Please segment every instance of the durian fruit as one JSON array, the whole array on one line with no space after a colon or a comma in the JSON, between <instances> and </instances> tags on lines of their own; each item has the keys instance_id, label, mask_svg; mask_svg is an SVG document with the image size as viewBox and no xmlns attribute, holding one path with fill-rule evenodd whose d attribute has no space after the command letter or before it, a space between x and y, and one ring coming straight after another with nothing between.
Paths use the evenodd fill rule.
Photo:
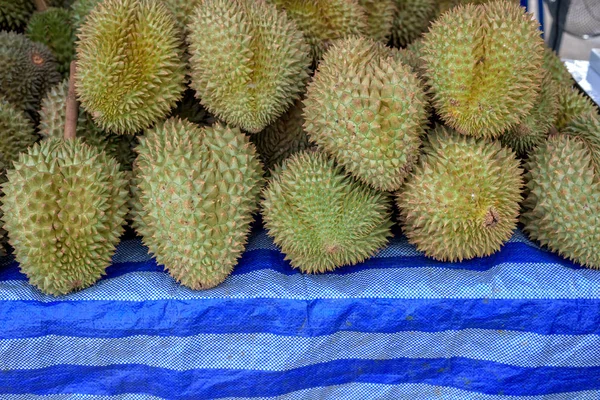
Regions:
<instances>
[{"instance_id":1,"label":"durian fruit","mask_svg":"<svg viewBox=\"0 0 600 400\"><path fill-rule=\"evenodd\" d=\"M413 41L420 37L428 28L430 24L438 14L438 7L437 0L394 0L396 7L396 12L394 16L390 39L391 44L396 47L405 47Z\"/></svg>"},{"instance_id":2,"label":"durian fruit","mask_svg":"<svg viewBox=\"0 0 600 400\"><path fill-rule=\"evenodd\" d=\"M172 14L175 18L179 29L187 35L187 26L191 21L191 17L194 13L195 9L198 5L202 4L203 0L162 0Z\"/></svg>"},{"instance_id":3,"label":"durian fruit","mask_svg":"<svg viewBox=\"0 0 600 400\"><path fill-rule=\"evenodd\" d=\"M413 72L425 81L424 77L425 73L425 64L421 57L422 57L423 40L420 38L413 41L408 45L404 48L400 49L399 52L402 62L406 64L412 68Z\"/></svg>"},{"instance_id":4,"label":"durian fruit","mask_svg":"<svg viewBox=\"0 0 600 400\"><path fill-rule=\"evenodd\" d=\"M541 86L541 90L534 106L528 115L522 119L520 123L510 129L499 138L502 144L511 148L521 157L525 156L529 151L540 144L545 140L553 125L554 120L559 111L558 96L558 86L554 81L550 72L545 71Z\"/></svg>"},{"instance_id":5,"label":"durian fruit","mask_svg":"<svg viewBox=\"0 0 600 400\"><path fill-rule=\"evenodd\" d=\"M309 140L308 136L303 127L304 121L303 114L303 106L301 101L297 100L293 107L285 114L274 123L258 134L251 137L251 141L255 144L256 148L261 159L265 170L268 175L270 170L281 163L292 155L303 150L311 148L314 146Z\"/></svg>"},{"instance_id":6,"label":"durian fruit","mask_svg":"<svg viewBox=\"0 0 600 400\"><path fill-rule=\"evenodd\" d=\"M594 163L597 175L600 175L600 115L596 114L584 114L572 120L561 133L576 138L586 146Z\"/></svg>"},{"instance_id":7,"label":"durian fruit","mask_svg":"<svg viewBox=\"0 0 600 400\"><path fill-rule=\"evenodd\" d=\"M50 88L60 82L61 78L55 58L46 45L33 42L22 34L1 31L0 36L0 65L2 69L0 76L0 95L21 110L26 111L33 121L37 121L37 112L42 98Z\"/></svg>"},{"instance_id":8,"label":"durian fruit","mask_svg":"<svg viewBox=\"0 0 600 400\"><path fill-rule=\"evenodd\" d=\"M7 169L12 168L13 162L17 160L20 153L24 152L36 142L37 138L34 131L34 127L30 120L25 113L17 109L4 99L0 98L0 182L2 181Z\"/></svg>"},{"instance_id":9,"label":"durian fruit","mask_svg":"<svg viewBox=\"0 0 600 400\"><path fill-rule=\"evenodd\" d=\"M178 117L187 120L200 126L208 126L212 125L216 122L216 118L200 104L199 100L195 98L195 92L188 88L184 93L183 98L179 100L169 116L169 117Z\"/></svg>"},{"instance_id":10,"label":"durian fruit","mask_svg":"<svg viewBox=\"0 0 600 400\"><path fill-rule=\"evenodd\" d=\"M58 65L58 71L64 76L68 76L70 64L75 54L75 32L71 24L71 17L69 11L63 8L56 8L52 7L43 12L37 12L33 14L26 28L26 36L33 41L45 44L52 51L56 58Z\"/></svg>"},{"instance_id":11,"label":"durian fruit","mask_svg":"<svg viewBox=\"0 0 600 400\"><path fill-rule=\"evenodd\" d=\"M580 138L564 135L552 135L549 139L538 147L531 155L526 167L528 171L526 176L528 193L523 205L527 211L523 213L521 219L524 225L524 231L533 239L555 252L584 266L600 269L600 184L598 172L594 168L593 158L589 150Z\"/></svg>"},{"instance_id":12,"label":"durian fruit","mask_svg":"<svg viewBox=\"0 0 600 400\"><path fill-rule=\"evenodd\" d=\"M367 38L351 38L335 42L325 55L313 79L309 85L304 105L305 129L311 139L328 153L350 173L376 189L394 191L399 189L418 157L418 152L427 119L426 98L421 83L411 69L400 61L398 51Z\"/></svg>"},{"instance_id":13,"label":"durian fruit","mask_svg":"<svg viewBox=\"0 0 600 400\"><path fill-rule=\"evenodd\" d=\"M35 8L33 0L0 0L0 30L21 31L26 25Z\"/></svg>"},{"instance_id":14,"label":"durian fruit","mask_svg":"<svg viewBox=\"0 0 600 400\"><path fill-rule=\"evenodd\" d=\"M309 48L295 24L285 14L263 0L205 0L192 17L188 38L191 57L191 86L204 107L227 124L241 128L251 133L259 132L284 113L300 95L306 84L310 62Z\"/></svg>"},{"instance_id":15,"label":"durian fruit","mask_svg":"<svg viewBox=\"0 0 600 400\"><path fill-rule=\"evenodd\" d=\"M187 121L173 118L145 132L137 148L138 156L134 168L138 181L138 198L142 212L135 212L137 218L141 218L136 227L150 251L178 282L192 289L207 289L220 284L232 271L244 249L257 205L263 171L253 146L245 135L238 129L219 124L209 127L201 128Z\"/></svg>"},{"instance_id":16,"label":"durian fruit","mask_svg":"<svg viewBox=\"0 0 600 400\"><path fill-rule=\"evenodd\" d=\"M477 137L496 138L508 129L517 124L530 113L538 97L542 78L542 62L545 44L539 33L537 22L518 5L504 1L493 1L482 5L469 5L455 7L440 16L425 35L423 45L423 59L426 64L426 76L434 93L434 105L440 117L446 124L462 133Z\"/></svg>"},{"instance_id":17,"label":"durian fruit","mask_svg":"<svg viewBox=\"0 0 600 400\"><path fill-rule=\"evenodd\" d=\"M365 30L366 35L377 41L387 42L389 36L390 36L396 10L396 4L395 0L358 0L359 4L362 6L367 18L367 24Z\"/></svg>"},{"instance_id":18,"label":"durian fruit","mask_svg":"<svg viewBox=\"0 0 600 400\"><path fill-rule=\"evenodd\" d=\"M332 42L339 39L365 34L369 29L369 23L367 14L358 0L269 0L298 24L311 48L311 55L315 63L319 61Z\"/></svg>"},{"instance_id":19,"label":"durian fruit","mask_svg":"<svg viewBox=\"0 0 600 400\"><path fill-rule=\"evenodd\" d=\"M106 151L107 155L116 159L123 170L130 170L136 156L133 149L137 143L136 135L120 135L107 133L101 130L94 122L91 116L83 110L79 109L76 131L76 135L84 142L97 148L101 151ZM40 133L44 139L57 138L62 138L64 133L66 118L66 104L68 92L69 81L67 79L51 89L42 101L42 106L40 112Z\"/></svg>"},{"instance_id":20,"label":"durian fruit","mask_svg":"<svg viewBox=\"0 0 600 400\"><path fill-rule=\"evenodd\" d=\"M311 151L303 151L293 155L276 168L263 193L262 212L267 233L281 249L293 267L305 273L320 273L333 270L343 266L356 264L374 255L377 251L385 246L391 234L391 207L389 195L372 189L350 177L338 166L321 152Z\"/></svg>"},{"instance_id":21,"label":"durian fruit","mask_svg":"<svg viewBox=\"0 0 600 400\"><path fill-rule=\"evenodd\" d=\"M105 131L120 134L132 134L148 127L165 117L180 98L184 89L185 67L180 48L180 33L171 14L159 0L105 0L90 12L78 33L77 60L78 79L76 83L77 92L82 107L91 114L97 125Z\"/></svg>"},{"instance_id":22,"label":"durian fruit","mask_svg":"<svg viewBox=\"0 0 600 400\"><path fill-rule=\"evenodd\" d=\"M570 85L561 85L558 89L559 110L554 123L556 128L560 132L573 120L580 116L591 115L595 115L599 112L598 108L592 100L576 88L575 88Z\"/></svg>"},{"instance_id":23,"label":"durian fruit","mask_svg":"<svg viewBox=\"0 0 600 400\"><path fill-rule=\"evenodd\" d=\"M429 134L429 142L416 168L397 197L397 204L400 209L403 230L409 241L428 256L441 261L460 261L489 255L499 250L505 241L510 238L516 226L519 213L523 182L520 164L514 153L496 141L489 141L461 135L441 127Z\"/></svg>"},{"instance_id":24,"label":"durian fruit","mask_svg":"<svg viewBox=\"0 0 600 400\"><path fill-rule=\"evenodd\" d=\"M545 47L544 54L544 60L543 65L545 70L549 71L551 75L553 80L559 85L566 86L564 87L572 86L574 82L572 76L568 70L565 65L559 57L554 51L547 47Z\"/></svg>"},{"instance_id":25,"label":"durian fruit","mask_svg":"<svg viewBox=\"0 0 600 400\"><path fill-rule=\"evenodd\" d=\"M73 25L74 29L77 31L81 26L93 8L104 0L75 0L71 6L71 10Z\"/></svg>"},{"instance_id":26,"label":"durian fruit","mask_svg":"<svg viewBox=\"0 0 600 400\"><path fill-rule=\"evenodd\" d=\"M29 278L29 282L46 294L61 295L85 288L93 284L105 273L105 269L109 266L117 244L122 233L128 193L124 176L115 160L78 139L69 140L51 139L34 145L25 153L21 154L13 169L8 171L7 182L2 185L5 195L3 199L4 227L8 232L9 242L13 247L22 272Z\"/></svg>"}]
</instances>

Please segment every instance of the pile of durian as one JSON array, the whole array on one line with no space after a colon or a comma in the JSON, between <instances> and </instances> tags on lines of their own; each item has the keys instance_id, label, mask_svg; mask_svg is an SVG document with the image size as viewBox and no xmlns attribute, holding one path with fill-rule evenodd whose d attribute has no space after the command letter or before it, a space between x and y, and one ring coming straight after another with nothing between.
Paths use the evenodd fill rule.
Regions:
<instances>
[{"instance_id":1,"label":"pile of durian","mask_svg":"<svg viewBox=\"0 0 600 400\"><path fill-rule=\"evenodd\" d=\"M89 287L104 275L127 224L131 225L157 260L179 283L196 290L218 286L232 272L245 248L252 222L260 212L265 228L292 266L306 273L325 272L364 261L386 246L397 223L410 242L428 257L449 263L494 254L510 238L519 223L533 241L591 269L600 267L600 121L597 106L579 91L559 58L544 45L537 21L513 0L470 1L405 0L0 0L0 161L3 233L28 280L44 293L59 295Z\"/></svg>"}]
</instances>

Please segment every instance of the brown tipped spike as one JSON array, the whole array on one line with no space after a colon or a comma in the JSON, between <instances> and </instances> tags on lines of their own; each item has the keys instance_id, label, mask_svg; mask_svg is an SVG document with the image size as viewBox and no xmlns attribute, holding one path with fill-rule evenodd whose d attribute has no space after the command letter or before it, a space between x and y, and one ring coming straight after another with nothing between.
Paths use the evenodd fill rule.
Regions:
<instances>
[{"instance_id":1,"label":"brown tipped spike","mask_svg":"<svg viewBox=\"0 0 600 400\"><path fill-rule=\"evenodd\" d=\"M76 71L76 61L72 61L70 67L70 74L68 94L66 102L66 119L64 133L64 140L76 138L76 131L78 116L78 104L75 91Z\"/></svg>"}]
</instances>

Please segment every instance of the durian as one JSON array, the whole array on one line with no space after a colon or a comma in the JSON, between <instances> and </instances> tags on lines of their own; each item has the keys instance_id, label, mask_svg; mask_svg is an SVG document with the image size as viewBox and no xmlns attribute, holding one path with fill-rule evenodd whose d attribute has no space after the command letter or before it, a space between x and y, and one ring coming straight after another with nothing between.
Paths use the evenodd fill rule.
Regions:
<instances>
[{"instance_id":1,"label":"durian","mask_svg":"<svg viewBox=\"0 0 600 400\"><path fill-rule=\"evenodd\" d=\"M597 115L599 111L595 103L588 97L577 89L569 85L561 85L558 89L558 94L559 110L556 116L555 122L555 126L560 133L571 121L581 116L592 115Z\"/></svg>"},{"instance_id":2,"label":"durian","mask_svg":"<svg viewBox=\"0 0 600 400\"><path fill-rule=\"evenodd\" d=\"M364 182L377 189L388 191L398 190L416 161L427 118L425 93L419 80L409 67L402 63L397 50L389 48L370 39L352 38L335 42L325 55L313 79L309 85L304 105L305 129L311 139L328 153L350 173Z\"/></svg>"},{"instance_id":3,"label":"durian","mask_svg":"<svg viewBox=\"0 0 600 400\"><path fill-rule=\"evenodd\" d=\"M264 168L267 173L273 168L287 158L296 153L309 148L313 147L303 127L304 121L302 103L299 99L291 109L274 123L258 134L251 137L251 141L255 144L259 155L263 162Z\"/></svg>"},{"instance_id":4,"label":"durian","mask_svg":"<svg viewBox=\"0 0 600 400\"><path fill-rule=\"evenodd\" d=\"M211 127L200 128L190 122L174 118L166 121L147 131L140 141L134 172L139 183L137 195L142 211L136 213L141 222L136 223L136 228L159 264L163 265L178 282L192 289L207 289L220 284L232 271L244 249L257 203L263 171L253 146L239 129L217 124Z\"/></svg>"},{"instance_id":5,"label":"durian","mask_svg":"<svg viewBox=\"0 0 600 400\"><path fill-rule=\"evenodd\" d=\"M375 190L347 175L343 169L322 153L314 151L303 151L293 155L276 168L263 193L264 197L262 208L263 218L268 234L281 249L293 267L307 273L320 273L333 270L339 267L356 264L366 259L386 245L391 233L391 207L389 195Z\"/></svg>"},{"instance_id":6,"label":"durian","mask_svg":"<svg viewBox=\"0 0 600 400\"><path fill-rule=\"evenodd\" d=\"M365 34L368 30L369 23L367 14L360 4L358 0L269 0L296 22L311 48L311 55L315 63L319 61L332 42L336 40Z\"/></svg>"},{"instance_id":7,"label":"durian","mask_svg":"<svg viewBox=\"0 0 600 400\"><path fill-rule=\"evenodd\" d=\"M441 261L460 261L489 255L497 251L511 237L516 226L519 213L523 182L520 164L514 153L496 141L489 141L461 135L441 127L429 134L429 141L418 165L397 197L397 204L400 209L403 230L409 241L428 256Z\"/></svg>"},{"instance_id":8,"label":"durian","mask_svg":"<svg viewBox=\"0 0 600 400\"><path fill-rule=\"evenodd\" d=\"M21 31L25 26L35 8L33 0L0 0L0 30Z\"/></svg>"},{"instance_id":9,"label":"durian","mask_svg":"<svg viewBox=\"0 0 600 400\"><path fill-rule=\"evenodd\" d=\"M37 113L41 100L48 90L62 79L55 59L48 47L40 43L33 42L23 35L10 32L0 32L0 66L2 66L2 73L0 73L0 95L21 110L26 111L33 121L37 123Z\"/></svg>"},{"instance_id":10,"label":"durian","mask_svg":"<svg viewBox=\"0 0 600 400\"><path fill-rule=\"evenodd\" d=\"M5 194L2 207L6 229L22 272L26 274L32 284L46 294L61 295L85 288L95 283L105 272L110 263L123 228L127 197L126 181L115 160L78 139L69 140L51 139L34 145L25 153L21 154L13 169L8 171L7 182L2 185Z\"/></svg>"},{"instance_id":11,"label":"durian","mask_svg":"<svg viewBox=\"0 0 600 400\"><path fill-rule=\"evenodd\" d=\"M500 137L500 141L505 145L511 148L520 156L524 156L533 148L537 146L545 140L553 125L554 120L559 110L558 97L558 88L549 71L545 71L541 86L541 90L534 106L528 115L523 118L516 126L510 129Z\"/></svg>"},{"instance_id":12,"label":"durian","mask_svg":"<svg viewBox=\"0 0 600 400\"><path fill-rule=\"evenodd\" d=\"M137 142L136 136L132 135L120 135L107 133L101 130L94 122L91 116L83 110L80 109L78 115L78 121L76 129L77 136L84 142L97 148L101 151L106 151L108 156L116 158L121 168L125 170L130 170L135 157L133 149ZM64 133L66 118L66 103L68 92L68 79L66 79L58 85L51 89L42 101L42 106L40 112L40 133L45 139L54 138L62 138Z\"/></svg>"},{"instance_id":13,"label":"durian","mask_svg":"<svg viewBox=\"0 0 600 400\"><path fill-rule=\"evenodd\" d=\"M396 11L396 5L395 0L358 0L359 3L363 8L367 18L367 24L365 30L366 35L377 41L387 42L387 40L390 35Z\"/></svg>"},{"instance_id":14,"label":"durian","mask_svg":"<svg viewBox=\"0 0 600 400\"><path fill-rule=\"evenodd\" d=\"M428 28L430 24L435 18L438 12L438 7L437 0L394 0L396 7L396 12L394 16L391 32L391 45L398 47L405 47L423 34Z\"/></svg>"},{"instance_id":15,"label":"durian","mask_svg":"<svg viewBox=\"0 0 600 400\"><path fill-rule=\"evenodd\" d=\"M58 65L58 71L64 76L68 76L70 64L75 54L75 32L71 23L71 17L69 11L63 8L56 8L52 7L43 12L35 12L28 23L26 30L26 36L33 41L45 44L53 53L56 58Z\"/></svg>"},{"instance_id":16,"label":"durian","mask_svg":"<svg viewBox=\"0 0 600 400\"><path fill-rule=\"evenodd\" d=\"M89 14L97 5L104 0L76 0L71 6L71 10L72 16L73 26L76 31L78 30L86 19Z\"/></svg>"},{"instance_id":17,"label":"durian","mask_svg":"<svg viewBox=\"0 0 600 400\"><path fill-rule=\"evenodd\" d=\"M13 162L17 160L20 153L24 152L36 142L37 138L34 132L34 127L30 120L25 113L17 109L5 100L0 97L0 183L2 180L6 170L12 168Z\"/></svg>"},{"instance_id":18,"label":"durian","mask_svg":"<svg viewBox=\"0 0 600 400\"><path fill-rule=\"evenodd\" d=\"M191 54L191 86L202 103L209 111L229 125L239 127L251 133L259 132L283 114L300 95L308 79L309 57L309 48L295 24L273 6L262 0L206 0L197 8L189 26L189 50Z\"/></svg>"},{"instance_id":19,"label":"durian","mask_svg":"<svg viewBox=\"0 0 600 400\"><path fill-rule=\"evenodd\" d=\"M187 33L187 27L195 10L199 5L203 3L203 0L162 0L169 10L172 13L176 20L177 25L181 32Z\"/></svg>"},{"instance_id":20,"label":"durian","mask_svg":"<svg viewBox=\"0 0 600 400\"><path fill-rule=\"evenodd\" d=\"M553 80L559 85L566 86L564 87L572 86L574 82L572 76L562 61L554 51L547 47L545 47L544 54L544 61L543 65L545 70L549 71L551 75Z\"/></svg>"},{"instance_id":21,"label":"durian","mask_svg":"<svg viewBox=\"0 0 600 400\"><path fill-rule=\"evenodd\" d=\"M587 147L595 167L597 176L600 176L600 115L596 114L584 114L572 120L562 132L566 135L577 138Z\"/></svg>"},{"instance_id":22,"label":"durian","mask_svg":"<svg viewBox=\"0 0 600 400\"><path fill-rule=\"evenodd\" d=\"M90 113L99 127L106 131L119 134L132 134L148 127L165 117L180 98L184 88L184 63L179 45L181 39L173 17L159 0L105 0L91 11L78 33L77 60L78 78L76 85L78 96L83 108Z\"/></svg>"},{"instance_id":23,"label":"durian","mask_svg":"<svg viewBox=\"0 0 600 400\"><path fill-rule=\"evenodd\" d=\"M434 93L434 105L441 118L446 124L462 133L478 137L495 138L520 122L530 113L540 92L544 43L540 35L537 22L518 5L504 1L493 1L483 5L469 5L455 7L440 16L425 35L422 49L426 66L426 76Z\"/></svg>"},{"instance_id":24,"label":"durian","mask_svg":"<svg viewBox=\"0 0 600 400\"><path fill-rule=\"evenodd\" d=\"M528 193L523 205L527 211L523 213L521 219L524 225L524 231L533 239L555 252L584 266L600 269L600 183L598 173L594 166L592 155L580 138L564 135L553 135L533 152L526 166L528 172L526 176Z\"/></svg>"},{"instance_id":25,"label":"durian","mask_svg":"<svg viewBox=\"0 0 600 400\"><path fill-rule=\"evenodd\" d=\"M200 126L210 126L216 122L216 118L200 104L199 100L195 98L194 90L189 89L184 92L183 98L177 102L176 106L168 117L178 117L187 120Z\"/></svg>"}]
</instances>

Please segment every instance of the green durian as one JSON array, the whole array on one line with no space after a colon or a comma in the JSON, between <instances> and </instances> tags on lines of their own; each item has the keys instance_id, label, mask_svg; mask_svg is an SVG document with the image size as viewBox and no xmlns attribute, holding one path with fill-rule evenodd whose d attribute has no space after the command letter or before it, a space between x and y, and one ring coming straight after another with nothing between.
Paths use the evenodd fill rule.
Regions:
<instances>
[{"instance_id":1,"label":"green durian","mask_svg":"<svg viewBox=\"0 0 600 400\"><path fill-rule=\"evenodd\" d=\"M417 167L397 196L397 204L400 210L403 230L409 241L428 256L441 261L460 261L493 254L511 237L516 226L519 213L523 182L521 165L513 152L496 141L488 141L458 134L442 128L429 134L429 141Z\"/></svg>"},{"instance_id":2,"label":"green durian","mask_svg":"<svg viewBox=\"0 0 600 400\"><path fill-rule=\"evenodd\" d=\"M388 191L398 190L418 157L418 151L428 118L425 94L421 83L411 69L400 61L398 51L367 38L351 38L335 42L325 55L313 79L309 85L304 105L305 129L312 141L321 147L349 172L362 181L377 189Z\"/></svg>"},{"instance_id":3,"label":"green durian","mask_svg":"<svg viewBox=\"0 0 600 400\"><path fill-rule=\"evenodd\" d=\"M91 11L78 33L77 60L78 79L75 86L82 106L91 115L98 126L106 131L119 134L132 134L149 127L166 116L181 97L185 87L185 65L179 45L181 38L173 17L159 0L105 0Z\"/></svg>"},{"instance_id":4,"label":"green durian","mask_svg":"<svg viewBox=\"0 0 600 400\"><path fill-rule=\"evenodd\" d=\"M179 101L178 101L176 106L168 117L178 117L187 120L200 126L208 126L212 125L216 122L216 118L200 104L199 100L195 98L194 90L188 89L184 93L183 98Z\"/></svg>"},{"instance_id":5,"label":"green durian","mask_svg":"<svg viewBox=\"0 0 600 400\"><path fill-rule=\"evenodd\" d=\"M137 196L142 212L136 212L136 218L142 218L135 226L159 264L164 265L174 279L191 289L205 289L213 287L223 282L233 269L244 250L257 202L263 172L254 147L240 130L220 124L201 128L189 122L175 118L159 124L146 132L137 148L138 155L134 168L139 190Z\"/></svg>"},{"instance_id":6,"label":"green durian","mask_svg":"<svg viewBox=\"0 0 600 400\"><path fill-rule=\"evenodd\" d=\"M293 107L285 114L259 134L251 136L251 140L255 145L259 155L263 163L265 171L269 174L269 171L284 160L294 154L303 150L313 147L303 126L304 122L303 114L303 106L301 101L297 100Z\"/></svg>"},{"instance_id":7,"label":"green durian","mask_svg":"<svg viewBox=\"0 0 600 400\"><path fill-rule=\"evenodd\" d=\"M398 50L402 61L402 62L406 64L411 67L414 73L424 80L425 70L425 64L421 57L422 55L423 42L421 38L413 41L406 47Z\"/></svg>"},{"instance_id":8,"label":"green durian","mask_svg":"<svg viewBox=\"0 0 600 400\"><path fill-rule=\"evenodd\" d=\"M71 6L71 12L73 24L74 29L77 31L81 26L89 14L97 5L104 0L76 0Z\"/></svg>"},{"instance_id":9,"label":"green durian","mask_svg":"<svg viewBox=\"0 0 600 400\"><path fill-rule=\"evenodd\" d=\"M377 41L387 42L388 38L390 35L396 11L396 0L358 0L359 3L363 8L366 15L367 21L365 32L367 36Z\"/></svg>"},{"instance_id":10,"label":"green durian","mask_svg":"<svg viewBox=\"0 0 600 400\"><path fill-rule=\"evenodd\" d=\"M579 139L588 149L596 170L596 175L600 176L600 114L583 114L578 117L573 119L565 128L561 133Z\"/></svg>"},{"instance_id":11,"label":"green durian","mask_svg":"<svg viewBox=\"0 0 600 400\"><path fill-rule=\"evenodd\" d=\"M137 142L136 135L120 135L107 133L101 130L94 122L91 116L83 110L79 108L78 121L76 131L76 136L81 138L86 143L106 152L108 156L113 157L118 161L122 170L130 170L133 162L136 156L133 150ZM63 138L66 119L66 103L68 92L69 81L66 79L58 85L52 88L42 101L42 106L40 112L40 133L44 139Z\"/></svg>"},{"instance_id":12,"label":"green durian","mask_svg":"<svg viewBox=\"0 0 600 400\"><path fill-rule=\"evenodd\" d=\"M202 6L197 8L189 26L190 32L188 38L191 57L191 86L204 107L229 125L239 127L251 133L258 133L284 113L300 95L306 84L310 62L308 46L294 23L272 5L262 0L205 0Z\"/></svg>"},{"instance_id":13,"label":"green durian","mask_svg":"<svg viewBox=\"0 0 600 400\"><path fill-rule=\"evenodd\" d=\"M545 71L541 86L541 90L534 106L528 115L522 119L520 123L510 129L500 137L501 143L513 149L521 157L525 156L529 151L543 142L548 135L553 125L554 120L559 110L558 95L558 89L557 85L554 81L550 72Z\"/></svg>"},{"instance_id":14,"label":"green durian","mask_svg":"<svg viewBox=\"0 0 600 400\"><path fill-rule=\"evenodd\" d=\"M25 111L36 123L38 117L37 113L42 98L50 88L60 82L61 78L55 58L46 45L33 42L24 35L1 31L0 36L0 64L2 68L0 75L0 95L19 109Z\"/></svg>"},{"instance_id":15,"label":"green durian","mask_svg":"<svg viewBox=\"0 0 600 400\"><path fill-rule=\"evenodd\" d=\"M62 295L91 286L105 274L122 233L128 193L123 173L119 171L117 161L78 139L69 140L51 139L30 147L27 153L21 154L13 169L7 172L7 181L2 185L5 195L3 199L4 227L8 232L9 242L13 247L22 272L29 278L29 282L47 294Z\"/></svg>"},{"instance_id":16,"label":"green durian","mask_svg":"<svg viewBox=\"0 0 600 400\"><path fill-rule=\"evenodd\" d=\"M0 31L4 30L15 31L20 31L24 28L35 9L34 2L31 0L0 0Z\"/></svg>"},{"instance_id":17,"label":"green durian","mask_svg":"<svg viewBox=\"0 0 600 400\"><path fill-rule=\"evenodd\" d=\"M58 65L58 71L64 76L68 76L70 68L70 64L75 54L75 32L71 23L71 17L69 11L63 8L56 8L52 7L43 12L36 12L30 19L26 28L26 36L33 41L45 44L53 53L56 58Z\"/></svg>"},{"instance_id":18,"label":"green durian","mask_svg":"<svg viewBox=\"0 0 600 400\"><path fill-rule=\"evenodd\" d=\"M528 194L523 204L526 211L522 215L521 220L524 225L524 231L534 240L553 251L584 266L600 269L600 183L598 173L594 168L594 160L588 148L579 138L565 135L552 135L549 139L537 148L531 155L526 166L528 171L526 175Z\"/></svg>"},{"instance_id":19,"label":"green durian","mask_svg":"<svg viewBox=\"0 0 600 400\"><path fill-rule=\"evenodd\" d=\"M597 106L589 97L570 85L561 85L558 89L558 95L559 109L554 122L556 129L560 132L573 120L580 116L591 115L597 115L599 111Z\"/></svg>"},{"instance_id":20,"label":"green durian","mask_svg":"<svg viewBox=\"0 0 600 400\"><path fill-rule=\"evenodd\" d=\"M564 87L572 86L574 82L572 76L562 61L554 51L547 47L545 47L544 52L544 59L543 66L545 70L549 71L551 75L553 80L559 85L566 86Z\"/></svg>"},{"instance_id":21,"label":"green durian","mask_svg":"<svg viewBox=\"0 0 600 400\"><path fill-rule=\"evenodd\" d=\"M542 78L542 64L544 45L536 21L518 5L504 1L492 1L483 5L469 5L455 7L440 16L425 35L422 49L426 66L426 75L433 92L434 106L444 122L461 133L478 137L495 138L520 122L530 113L539 95Z\"/></svg>"},{"instance_id":22,"label":"green durian","mask_svg":"<svg viewBox=\"0 0 600 400\"><path fill-rule=\"evenodd\" d=\"M293 155L276 168L263 193L262 211L264 223L268 234L281 249L293 267L305 273L320 273L361 262L386 245L391 234L391 207L389 195L375 190L347 175L343 169L322 153L314 151L303 151Z\"/></svg>"},{"instance_id":23,"label":"green durian","mask_svg":"<svg viewBox=\"0 0 600 400\"><path fill-rule=\"evenodd\" d=\"M430 24L438 14L438 7L437 0L394 0L396 7L396 11L393 21L390 38L390 42L393 46L400 47L405 47L426 32Z\"/></svg>"},{"instance_id":24,"label":"green durian","mask_svg":"<svg viewBox=\"0 0 600 400\"><path fill-rule=\"evenodd\" d=\"M16 108L4 99L0 98L0 182L2 181L7 169L12 168L13 162L17 160L20 153L24 152L36 142L37 138L35 134L34 127L30 120L25 113Z\"/></svg>"},{"instance_id":25,"label":"green durian","mask_svg":"<svg viewBox=\"0 0 600 400\"><path fill-rule=\"evenodd\" d=\"M203 0L162 0L169 10L172 13L176 20L177 25L181 32L188 33L188 25L191 21L191 17L194 13L196 7L203 3Z\"/></svg>"},{"instance_id":26,"label":"green durian","mask_svg":"<svg viewBox=\"0 0 600 400\"><path fill-rule=\"evenodd\" d=\"M288 16L296 22L311 48L311 56L316 64L334 40L365 34L368 30L369 23L367 14L358 0L268 0L276 5L280 10L284 10Z\"/></svg>"}]
</instances>

